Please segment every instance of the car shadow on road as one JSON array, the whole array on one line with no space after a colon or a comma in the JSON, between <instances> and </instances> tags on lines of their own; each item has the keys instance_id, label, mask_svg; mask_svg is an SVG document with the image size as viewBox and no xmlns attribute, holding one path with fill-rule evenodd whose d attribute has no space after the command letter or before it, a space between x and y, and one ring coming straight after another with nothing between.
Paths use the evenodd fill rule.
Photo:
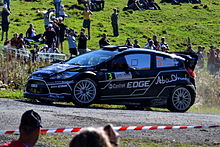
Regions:
<instances>
[{"instance_id":1,"label":"car shadow on road","mask_svg":"<svg viewBox=\"0 0 220 147\"><path fill-rule=\"evenodd\" d=\"M32 105L47 106L51 107L72 108L78 108L95 109L112 110L116 110L139 111L145 111L162 112L169 112L165 109L153 109L150 107L131 107L127 108L127 107L123 105L119 105L103 104L94 104L90 106L86 107L83 107L77 106L70 102L69 103L65 102L47 102L43 103L36 100L29 100L25 99L27 100L15 100L23 103L34 104Z\"/></svg>"}]
</instances>

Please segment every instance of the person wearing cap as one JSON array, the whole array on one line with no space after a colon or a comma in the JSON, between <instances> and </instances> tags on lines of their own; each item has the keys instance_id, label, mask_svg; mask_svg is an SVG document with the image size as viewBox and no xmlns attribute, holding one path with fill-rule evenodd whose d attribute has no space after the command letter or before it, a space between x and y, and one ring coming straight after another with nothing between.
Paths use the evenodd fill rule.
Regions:
<instances>
[{"instance_id":1,"label":"person wearing cap","mask_svg":"<svg viewBox=\"0 0 220 147\"><path fill-rule=\"evenodd\" d=\"M40 129L42 127L41 124L41 119L40 115L36 112L32 110L28 110L22 115L20 123L19 128L20 135L18 140L3 144L4 145L0 145L0 147L33 147L36 143L39 137Z\"/></svg>"},{"instance_id":2,"label":"person wearing cap","mask_svg":"<svg viewBox=\"0 0 220 147\"><path fill-rule=\"evenodd\" d=\"M90 35L90 16L93 14L92 11L90 11L88 7L85 7L85 8L83 12L83 20L84 18L83 23L83 28L88 28L88 34L89 40L91 36Z\"/></svg>"},{"instance_id":3,"label":"person wearing cap","mask_svg":"<svg viewBox=\"0 0 220 147\"><path fill-rule=\"evenodd\" d=\"M119 14L116 12L118 12L116 8L114 8L113 11L114 11L112 15L111 16L111 22L113 29L113 34L115 37L119 36L118 29L118 22Z\"/></svg>"},{"instance_id":4,"label":"person wearing cap","mask_svg":"<svg viewBox=\"0 0 220 147\"><path fill-rule=\"evenodd\" d=\"M1 41L3 41L4 37L4 32L6 32L6 40L8 40L8 36L9 24L9 19L10 11L8 9L7 4L4 4L3 7L1 15L2 17L2 37Z\"/></svg>"},{"instance_id":5,"label":"person wearing cap","mask_svg":"<svg viewBox=\"0 0 220 147\"><path fill-rule=\"evenodd\" d=\"M107 39L107 34L105 33L103 33L102 37L99 41L100 48L102 48L107 45L110 45L110 41L108 40Z\"/></svg>"},{"instance_id":6,"label":"person wearing cap","mask_svg":"<svg viewBox=\"0 0 220 147\"><path fill-rule=\"evenodd\" d=\"M40 53L47 53L48 51L48 45L44 45L44 46L40 51Z\"/></svg>"}]
</instances>

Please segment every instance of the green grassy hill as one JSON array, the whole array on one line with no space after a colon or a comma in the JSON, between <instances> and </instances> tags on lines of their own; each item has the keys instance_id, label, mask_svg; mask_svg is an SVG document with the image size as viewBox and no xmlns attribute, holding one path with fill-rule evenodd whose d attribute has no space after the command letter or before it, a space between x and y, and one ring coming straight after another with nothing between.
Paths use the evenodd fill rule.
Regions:
<instances>
[{"instance_id":1,"label":"green grassy hill","mask_svg":"<svg viewBox=\"0 0 220 147\"><path fill-rule=\"evenodd\" d=\"M159 37L166 37L171 50L183 50L187 47L183 45L187 43L187 38L190 37L192 43L196 45L202 45L207 47L211 45L218 46L220 41L219 39L220 35L220 1L212 0L203 0L203 4L195 4L197 5L189 4L176 5L166 4L160 4L162 10L129 11L122 11L122 9L126 4L128 0L105 0L105 7L104 11L94 12L91 24L91 39L88 43L88 48L92 48L96 49L99 48L98 41L103 33L107 33L112 44L119 44L121 45L125 43L126 38L139 39L140 44L143 48L147 37L151 37L155 34ZM52 1L36 0L36 2L26 2L22 0L12 0L11 5L12 13L10 17L11 21L9 33L9 38L11 38L13 33L17 32L20 33L25 33L30 23L33 23L38 33L43 33L44 29L43 16L36 11L39 10L46 10L49 8L54 8ZM65 24L79 32L82 26L82 19L81 10L72 9L72 6L77 4L77 0L62 0L66 8L66 12L70 17L65 19ZM116 7L120 10L120 22L119 29L120 37L111 37L112 33L112 29L110 21L110 17L112 13L112 9ZM68 52L68 46L65 42L65 52ZM155 1L159 3L159 0Z\"/></svg>"}]
</instances>

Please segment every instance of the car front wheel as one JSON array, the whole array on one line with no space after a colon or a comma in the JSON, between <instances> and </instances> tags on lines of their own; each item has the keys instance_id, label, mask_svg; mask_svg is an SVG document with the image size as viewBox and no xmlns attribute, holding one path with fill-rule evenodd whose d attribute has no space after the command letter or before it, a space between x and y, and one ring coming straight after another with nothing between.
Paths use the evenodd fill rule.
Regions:
<instances>
[{"instance_id":1,"label":"car front wheel","mask_svg":"<svg viewBox=\"0 0 220 147\"><path fill-rule=\"evenodd\" d=\"M79 81L74 85L73 90L73 103L79 106L85 107L90 105L93 101L94 102L97 96L97 90L96 86L97 86L95 82L91 79L87 78L85 79L83 79Z\"/></svg>"},{"instance_id":2,"label":"car front wheel","mask_svg":"<svg viewBox=\"0 0 220 147\"><path fill-rule=\"evenodd\" d=\"M172 94L168 100L168 109L172 112L186 112L191 106L194 102L195 98L195 92L192 90L187 89L189 88L183 87L178 87L173 90Z\"/></svg>"}]
</instances>

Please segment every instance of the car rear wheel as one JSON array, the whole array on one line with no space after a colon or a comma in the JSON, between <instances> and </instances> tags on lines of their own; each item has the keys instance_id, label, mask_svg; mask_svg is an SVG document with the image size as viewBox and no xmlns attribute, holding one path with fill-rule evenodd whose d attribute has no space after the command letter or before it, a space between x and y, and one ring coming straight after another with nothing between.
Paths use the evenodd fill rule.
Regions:
<instances>
[{"instance_id":1,"label":"car rear wheel","mask_svg":"<svg viewBox=\"0 0 220 147\"><path fill-rule=\"evenodd\" d=\"M186 112L194 102L195 98L195 91L189 89L185 87L178 87L174 89L171 96L168 100L168 109L172 112Z\"/></svg>"},{"instance_id":2,"label":"car rear wheel","mask_svg":"<svg viewBox=\"0 0 220 147\"><path fill-rule=\"evenodd\" d=\"M93 101L94 102L97 96L97 90L96 86L97 86L95 82L92 80L88 78L84 79L83 79L79 81L74 85L73 92L73 103L79 106L85 107L90 105Z\"/></svg>"}]
</instances>

